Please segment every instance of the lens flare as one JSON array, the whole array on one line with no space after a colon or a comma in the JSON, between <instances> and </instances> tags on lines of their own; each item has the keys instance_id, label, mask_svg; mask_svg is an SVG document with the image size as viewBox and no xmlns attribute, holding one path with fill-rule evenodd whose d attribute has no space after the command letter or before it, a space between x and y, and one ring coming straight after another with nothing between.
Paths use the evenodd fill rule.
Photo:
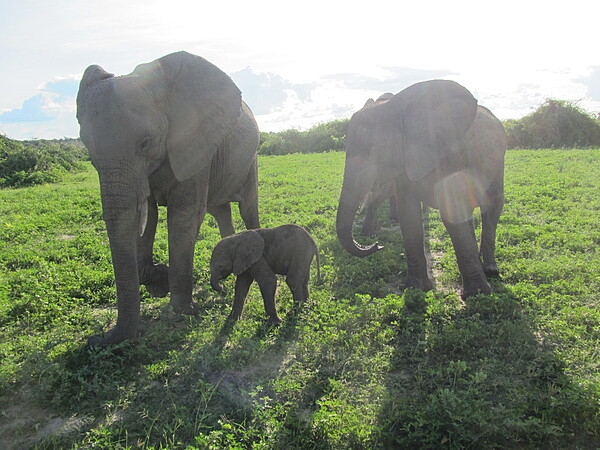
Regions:
<instances>
[{"instance_id":1,"label":"lens flare","mask_svg":"<svg viewBox=\"0 0 600 450\"><path fill-rule=\"evenodd\" d=\"M485 204L487 196L485 188L479 180L471 175L466 171L459 171L451 174L443 178L437 182L434 188L435 199L444 220L454 223L460 223L470 220L476 207Z\"/></svg>"}]
</instances>

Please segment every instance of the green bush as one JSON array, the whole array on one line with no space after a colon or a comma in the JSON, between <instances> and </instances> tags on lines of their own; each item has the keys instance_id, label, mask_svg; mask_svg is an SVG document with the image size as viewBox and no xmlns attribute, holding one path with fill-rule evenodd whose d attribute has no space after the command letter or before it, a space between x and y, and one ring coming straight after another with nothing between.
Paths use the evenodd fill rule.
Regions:
<instances>
[{"instance_id":1,"label":"green bush","mask_svg":"<svg viewBox=\"0 0 600 450\"><path fill-rule=\"evenodd\" d=\"M291 129L276 133L269 133L265 132L261 133L261 139L258 153L262 155L279 155L297 153L320 153L335 150L344 150L346 133L349 120L337 120L319 124L305 131L300 131Z\"/></svg>"},{"instance_id":2,"label":"green bush","mask_svg":"<svg viewBox=\"0 0 600 450\"><path fill-rule=\"evenodd\" d=\"M25 141L19 142L0 135L0 187L22 187L45 183L58 181L65 172L79 170L82 161L88 158L86 149L78 139L66 139L50 141L46 140Z\"/></svg>"},{"instance_id":3,"label":"green bush","mask_svg":"<svg viewBox=\"0 0 600 450\"><path fill-rule=\"evenodd\" d=\"M548 99L534 112L518 120L511 119L504 122L504 126L507 132L508 148L515 148L535 149L544 148L571 148L596 147L600 146L600 123L579 107L571 102L553 99Z\"/></svg>"}]
</instances>

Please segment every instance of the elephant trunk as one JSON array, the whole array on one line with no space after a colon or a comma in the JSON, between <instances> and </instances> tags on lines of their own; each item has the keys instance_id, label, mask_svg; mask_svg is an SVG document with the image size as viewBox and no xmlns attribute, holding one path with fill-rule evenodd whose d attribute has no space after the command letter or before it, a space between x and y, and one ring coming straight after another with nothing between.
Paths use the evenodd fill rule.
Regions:
<instances>
[{"instance_id":1,"label":"elephant trunk","mask_svg":"<svg viewBox=\"0 0 600 450\"><path fill-rule=\"evenodd\" d=\"M210 283L212 288L213 289L218 292L222 292L223 288L221 284L220 283L220 279L219 281L218 277L212 276L211 277Z\"/></svg>"},{"instance_id":2,"label":"elephant trunk","mask_svg":"<svg viewBox=\"0 0 600 450\"><path fill-rule=\"evenodd\" d=\"M116 327L105 338L98 338L94 341L90 340L90 344L109 345L136 337L139 320L140 312L139 278L137 259L137 239L145 224L147 212L147 196L139 195L146 190L139 187L139 177L135 176L137 171L132 171L125 167L121 167L117 169L96 166L99 172L103 214L109 239L117 292L118 312Z\"/></svg>"},{"instance_id":3,"label":"elephant trunk","mask_svg":"<svg viewBox=\"0 0 600 450\"><path fill-rule=\"evenodd\" d=\"M374 177L375 169L359 170L364 164L358 159L347 156L344 176L344 180L339 203L336 220L336 228L338 239L344 249L354 256L364 257L384 248L376 242L370 245L362 245L355 241L353 237L353 222L358 210L363 203L374 181Z\"/></svg>"}]
</instances>

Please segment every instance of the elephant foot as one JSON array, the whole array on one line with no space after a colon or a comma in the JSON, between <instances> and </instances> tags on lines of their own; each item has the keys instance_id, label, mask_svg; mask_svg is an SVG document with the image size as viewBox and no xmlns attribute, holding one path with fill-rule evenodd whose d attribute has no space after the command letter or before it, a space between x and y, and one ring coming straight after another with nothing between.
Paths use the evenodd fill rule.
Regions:
<instances>
[{"instance_id":1,"label":"elephant foot","mask_svg":"<svg viewBox=\"0 0 600 450\"><path fill-rule=\"evenodd\" d=\"M434 284L432 280L428 277L419 277L409 274L406 278L404 283L406 288L416 288L424 291L428 291L434 289Z\"/></svg>"},{"instance_id":2,"label":"elephant foot","mask_svg":"<svg viewBox=\"0 0 600 450\"><path fill-rule=\"evenodd\" d=\"M120 330L116 328L114 328L103 334L95 335L88 337L88 346L93 347L101 348L117 344L125 341L130 340L135 338L137 334L137 330L135 329L132 331L129 330L125 331Z\"/></svg>"},{"instance_id":3,"label":"elephant foot","mask_svg":"<svg viewBox=\"0 0 600 450\"><path fill-rule=\"evenodd\" d=\"M233 311L228 315L227 320L230 321L235 322L241 319L241 313L237 313Z\"/></svg>"},{"instance_id":4,"label":"elephant foot","mask_svg":"<svg viewBox=\"0 0 600 450\"><path fill-rule=\"evenodd\" d=\"M151 296L161 298L166 296L170 291L169 286L168 266L163 264L159 264L154 266L151 272L151 274L144 283L143 283Z\"/></svg>"},{"instance_id":5,"label":"elephant foot","mask_svg":"<svg viewBox=\"0 0 600 450\"><path fill-rule=\"evenodd\" d=\"M171 301L170 303L173 309L176 314L193 315L198 315L199 311L199 306L197 302L191 301L186 303L178 302Z\"/></svg>"},{"instance_id":6,"label":"elephant foot","mask_svg":"<svg viewBox=\"0 0 600 450\"><path fill-rule=\"evenodd\" d=\"M492 293L492 289L490 284L486 281L478 285L473 285L469 286L465 285L462 292L461 297L464 300L470 297L473 297L477 295L482 294L487 295Z\"/></svg>"},{"instance_id":7,"label":"elephant foot","mask_svg":"<svg viewBox=\"0 0 600 450\"><path fill-rule=\"evenodd\" d=\"M270 326L277 326L281 324L282 323L282 319L278 316L273 316L275 317L269 317L269 319L267 321L267 325Z\"/></svg>"},{"instance_id":8,"label":"elephant foot","mask_svg":"<svg viewBox=\"0 0 600 450\"><path fill-rule=\"evenodd\" d=\"M498 266L494 263L495 264L491 264L482 266L483 268L484 273L488 279L500 278L499 277L499 270Z\"/></svg>"}]
</instances>

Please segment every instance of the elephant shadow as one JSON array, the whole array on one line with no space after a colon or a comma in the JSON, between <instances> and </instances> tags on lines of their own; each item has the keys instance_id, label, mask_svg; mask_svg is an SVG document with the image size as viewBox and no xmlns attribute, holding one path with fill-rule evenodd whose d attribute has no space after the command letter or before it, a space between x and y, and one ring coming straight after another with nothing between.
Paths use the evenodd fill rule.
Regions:
<instances>
[{"instance_id":1,"label":"elephant shadow","mask_svg":"<svg viewBox=\"0 0 600 450\"><path fill-rule=\"evenodd\" d=\"M569 427L578 431L576 445L567 438L563 443L588 448L583 425L585 417L569 418L573 411L591 411L593 399L585 393L584 388L572 381L565 372L565 365L551 343L544 340L520 299L499 281L494 281L495 294L470 297L464 303L455 295L456 303L450 306L450 297L436 296L411 288L404 293L404 308L388 320L395 329L392 345L395 349L385 381L386 390L379 414L379 440L384 448L434 448L450 441L455 447L509 448L540 445L539 426L557 430ZM556 400L577 391L578 405L561 404Z\"/></svg>"},{"instance_id":2,"label":"elephant shadow","mask_svg":"<svg viewBox=\"0 0 600 450\"><path fill-rule=\"evenodd\" d=\"M129 414L139 415L143 405L143 416L136 421L177 420L177 415L184 411L193 415L196 424L204 429L220 429L221 415L203 414L215 406L232 420L242 422L251 411L255 400L251 394L272 379L276 379L286 357L288 347L298 340L298 316L290 308L283 323L276 327L268 326L266 321L248 319L235 322L226 318L231 306L224 303L219 296L210 294L196 294L196 300L203 296L198 317L185 316L175 321L173 311L166 303L150 313L143 311L139 338L106 347L91 347L82 342L55 358L38 378L39 384L37 398L54 405L46 414L56 418L56 423L63 417L77 426L68 432L60 429L45 438L53 444L72 443L70 433L78 432L82 436L101 423L105 414L120 418L105 425L118 434L121 420ZM188 436L191 442L199 430L180 430L180 436ZM204 330L202 316L213 324L218 321L219 326L210 326L210 330ZM128 384L137 383L137 390L126 393ZM161 435L145 437L160 441ZM196 339L202 339L204 344L194 345ZM138 405L130 409L122 402ZM241 333L243 337L233 337L234 333ZM257 349L258 342L266 343Z\"/></svg>"}]
</instances>

